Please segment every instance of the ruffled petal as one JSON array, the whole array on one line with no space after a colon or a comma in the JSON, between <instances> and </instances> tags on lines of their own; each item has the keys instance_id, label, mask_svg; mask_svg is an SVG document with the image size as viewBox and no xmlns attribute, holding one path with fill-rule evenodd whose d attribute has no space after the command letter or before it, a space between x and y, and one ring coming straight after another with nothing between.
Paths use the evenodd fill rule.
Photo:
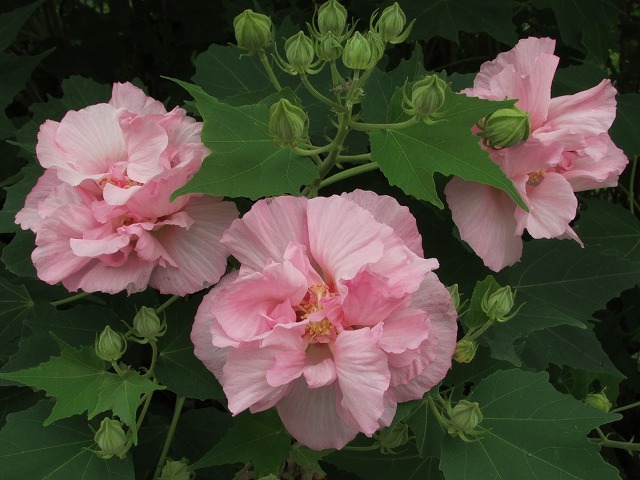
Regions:
<instances>
[{"instance_id":1,"label":"ruffled petal","mask_svg":"<svg viewBox=\"0 0 640 480\"><path fill-rule=\"evenodd\" d=\"M139 88L128 82L123 83L114 83L112 90L112 96L109 105L117 109L121 108L129 112L134 113L139 115L154 114L162 115L167 113L162 103L148 96Z\"/></svg>"}]
</instances>

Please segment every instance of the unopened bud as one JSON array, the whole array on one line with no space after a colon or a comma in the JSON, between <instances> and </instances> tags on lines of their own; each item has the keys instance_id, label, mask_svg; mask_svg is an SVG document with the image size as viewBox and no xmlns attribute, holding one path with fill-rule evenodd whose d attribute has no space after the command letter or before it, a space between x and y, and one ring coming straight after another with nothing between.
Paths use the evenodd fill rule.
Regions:
<instances>
[{"instance_id":1,"label":"unopened bud","mask_svg":"<svg viewBox=\"0 0 640 480\"><path fill-rule=\"evenodd\" d=\"M602 392L598 393L590 393L586 395L585 402L586 404L603 412L607 413L612 408L612 404L607 397L603 390Z\"/></svg>"},{"instance_id":2,"label":"unopened bud","mask_svg":"<svg viewBox=\"0 0 640 480\"><path fill-rule=\"evenodd\" d=\"M339 38L331 32L327 32L316 39L316 54L321 60L328 61L334 61L342 55L343 48Z\"/></svg>"},{"instance_id":3,"label":"unopened bud","mask_svg":"<svg viewBox=\"0 0 640 480\"><path fill-rule=\"evenodd\" d=\"M446 287L450 294L454 305L454 307L457 311L460 305L460 295L459 291L458 284L455 284L448 287Z\"/></svg>"},{"instance_id":4,"label":"unopened bud","mask_svg":"<svg viewBox=\"0 0 640 480\"><path fill-rule=\"evenodd\" d=\"M466 400L460 400L453 408L451 412L451 428L449 432L450 434L460 433L467 434L472 432L483 420L483 415L477 402L470 402Z\"/></svg>"},{"instance_id":5,"label":"unopened bud","mask_svg":"<svg viewBox=\"0 0 640 480\"><path fill-rule=\"evenodd\" d=\"M190 472L188 468L188 461L184 458L179 461L168 460L162 470L159 480L190 480L195 477L195 472Z\"/></svg>"},{"instance_id":6,"label":"unopened bud","mask_svg":"<svg viewBox=\"0 0 640 480\"><path fill-rule=\"evenodd\" d=\"M380 34L372 30L371 30L366 33L366 37L365 37L368 41L371 48L371 62L368 68L371 68L377 64L379 60L383 57L385 48L384 42Z\"/></svg>"},{"instance_id":7,"label":"unopened bud","mask_svg":"<svg viewBox=\"0 0 640 480\"><path fill-rule=\"evenodd\" d=\"M510 286L500 288L491 294L489 295L490 290L487 290L484 295L481 302L481 307L484 313L492 320L500 322L505 322L511 319L517 312L517 311L512 315L508 315L511 311L514 305L516 294L516 292L512 292Z\"/></svg>"},{"instance_id":8,"label":"unopened bud","mask_svg":"<svg viewBox=\"0 0 640 480\"><path fill-rule=\"evenodd\" d=\"M108 326L106 326L99 336L95 343L95 350L98 357L106 362L116 361L121 358L126 350L126 341L123 335L114 331Z\"/></svg>"},{"instance_id":9,"label":"unopened bud","mask_svg":"<svg viewBox=\"0 0 640 480\"><path fill-rule=\"evenodd\" d=\"M478 344L475 340L467 339L462 339L457 342L453 358L456 362L461 363L470 363L475 356L478 348Z\"/></svg>"},{"instance_id":10,"label":"unopened bud","mask_svg":"<svg viewBox=\"0 0 640 480\"><path fill-rule=\"evenodd\" d=\"M305 73L313 63L314 53L313 41L301 31L295 35L286 40L285 45L285 53L289 64L296 73Z\"/></svg>"},{"instance_id":11,"label":"unopened bud","mask_svg":"<svg viewBox=\"0 0 640 480\"><path fill-rule=\"evenodd\" d=\"M347 19L348 16L346 8L340 4L337 0L330 0L319 7L317 18L318 30L321 35L331 32L338 37L341 37L346 27Z\"/></svg>"},{"instance_id":12,"label":"unopened bud","mask_svg":"<svg viewBox=\"0 0 640 480\"><path fill-rule=\"evenodd\" d=\"M143 306L134 318L133 323L135 330L139 336L147 340L153 340L164 335L167 327L165 322L161 321L153 308L145 307Z\"/></svg>"},{"instance_id":13,"label":"unopened bud","mask_svg":"<svg viewBox=\"0 0 640 480\"><path fill-rule=\"evenodd\" d=\"M403 42L408 36L413 25L413 21L403 33L406 22L406 16L405 14L396 1L392 6L385 8L376 23L375 29L381 36L383 41L395 44Z\"/></svg>"},{"instance_id":14,"label":"unopened bud","mask_svg":"<svg viewBox=\"0 0 640 480\"><path fill-rule=\"evenodd\" d=\"M506 148L528 139L530 132L530 127L529 114L514 106L502 109L500 109L488 116L478 124L483 138L483 144L489 148L498 149Z\"/></svg>"},{"instance_id":15,"label":"unopened bud","mask_svg":"<svg viewBox=\"0 0 640 480\"><path fill-rule=\"evenodd\" d=\"M269 130L272 135L281 142L288 145L295 145L297 141L306 136L308 129L308 116L302 109L294 105L286 99L283 98L271 106L269 114Z\"/></svg>"},{"instance_id":16,"label":"unopened bud","mask_svg":"<svg viewBox=\"0 0 640 480\"><path fill-rule=\"evenodd\" d=\"M412 88L411 103L410 101L411 109L409 113L422 117L426 117L435 113L441 108L445 101L446 97L446 91L448 87L446 82L436 75L427 75L426 77L414 83Z\"/></svg>"},{"instance_id":17,"label":"unopened bud","mask_svg":"<svg viewBox=\"0 0 640 480\"><path fill-rule=\"evenodd\" d=\"M368 40L358 32L355 32L353 36L346 42L343 52L342 61L347 68L355 70L363 70L369 68L372 62L372 53L371 46Z\"/></svg>"},{"instance_id":18,"label":"unopened bud","mask_svg":"<svg viewBox=\"0 0 640 480\"><path fill-rule=\"evenodd\" d=\"M256 13L249 9L236 16L233 22L234 31L238 47L245 49L253 53L255 53L264 48L269 46L273 43L274 35L274 27L269 17L262 14Z\"/></svg>"},{"instance_id":19,"label":"unopened bud","mask_svg":"<svg viewBox=\"0 0 640 480\"><path fill-rule=\"evenodd\" d=\"M100 449L97 453L101 458L107 459L116 456L123 459L130 446L127 436L122 428L121 423L115 420L108 418L104 418L101 423L99 429L94 436L94 440Z\"/></svg>"},{"instance_id":20,"label":"unopened bud","mask_svg":"<svg viewBox=\"0 0 640 480\"><path fill-rule=\"evenodd\" d=\"M408 426L401 422L392 427L381 430L377 442L379 446L381 453L386 454L390 454L394 453L393 449L406 444L409 441Z\"/></svg>"}]
</instances>

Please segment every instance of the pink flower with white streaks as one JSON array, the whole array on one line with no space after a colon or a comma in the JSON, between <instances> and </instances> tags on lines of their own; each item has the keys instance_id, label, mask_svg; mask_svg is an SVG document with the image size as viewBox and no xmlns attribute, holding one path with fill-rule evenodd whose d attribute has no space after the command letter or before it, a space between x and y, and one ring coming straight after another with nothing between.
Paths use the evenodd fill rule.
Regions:
<instances>
[{"instance_id":1,"label":"pink flower with white streaks","mask_svg":"<svg viewBox=\"0 0 640 480\"><path fill-rule=\"evenodd\" d=\"M36 248L31 256L39 278L51 284L61 282L69 290L100 291L109 293L142 291L149 285L164 293L183 295L203 289L218 281L225 271L228 252L219 242L223 232L239 214L233 203L201 195L188 195L169 201L171 194L186 183L208 153L198 136L201 126L178 108L167 114L163 106L130 84L115 84L111 104L99 104L66 115L60 123L49 121L42 125L36 150L40 161L47 169L26 199L24 208L16 214L16 223L36 233ZM119 123L123 127L119 135L116 130Z\"/></svg>"},{"instance_id":2,"label":"pink flower with white streaks","mask_svg":"<svg viewBox=\"0 0 640 480\"><path fill-rule=\"evenodd\" d=\"M456 341L457 317L450 295L432 271L439 265L435 259L423 259L421 239L411 213L391 198L364 191L325 198L280 197L257 202L250 212L227 229L221 241L242 264L239 271L225 277L204 299L197 313L191 336L197 355L222 384L233 415L249 408L254 413L275 406L286 428L298 441L314 449L341 448L361 431L369 436L392 421L397 403L420 398L443 378L450 367Z\"/></svg>"},{"instance_id":3,"label":"pink flower with white streaks","mask_svg":"<svg viewBox=\"0 0 640 480\"><path fill-rule=\"evenodd\" d=\"M513 49L482 65L473 87L461 93L493 100L518 99L516 106L529 114L531 133L526 141L500 150L488 149L491 157L513 183L529 209L529 213L520 208L502 191L486 185L453 178L445 189L448 204L461 236L493 271L497 271L518 261L522 253L522 235L526 229L533 238L570 238L581 242L569 224L576 216L577 202L574 192L617 185L618 178L628 162L624 153L613 144L607 132L615 118L616 110L615 89L608 79L588 90L572 95L551 98L551 83L560 58L552 54L556 43L551 38L530 38L520 41Z\"/></svg>"}]
</instances>

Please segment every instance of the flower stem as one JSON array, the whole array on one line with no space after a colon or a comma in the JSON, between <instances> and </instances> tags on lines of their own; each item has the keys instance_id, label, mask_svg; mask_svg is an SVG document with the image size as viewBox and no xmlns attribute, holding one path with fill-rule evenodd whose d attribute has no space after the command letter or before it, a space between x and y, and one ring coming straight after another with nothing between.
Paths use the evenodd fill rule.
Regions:
<instances>
[{"instance_id":1,"label":"flower stem","mask_svg":"<svg viewBox=\"0 0 640 480\"><path fill-rule=\"evenodd\" d=\"M630 176L629 193L629 208L631 213L635 215L634 203L635 199L634 188L636 172L637 164L637 156L634 156L632 160L632 164Z\"/></svg>"},{"instance_id":2,"label":"flower stem","mask_svg":"<svg viewBox=\"0 0 640 480\"><path fill-rule=\"evenodd\" d=\"M627 442L610 440L605 435L600 428L596 427L596 430L600 438L589 438L590 441L604 447L623 449L629 451L640 451L640 443Z\"/></svg>"},{"instance_id":3,"label":"flower stem","mask_svg":"<svg viewBox=\"0 0 640 480\"><path fill-rule=\"evenodd\" d=\"M267 73L272 84L276 89L279 93L282 89L282 88L273 71L270 64L268 59L263 49L259 50L259 57Z\"/></svg>"},{"instance_id":4,"label":"flower stem","mask_svg":"<svg viewBox=\"0 0 640 480\"><path fill-rule=\"evenodd\" d=\"M640 406L640 401L627 405L623 406L610 410L610 413L617 413L633 408Z\"/></svg>"},{"instance_id":5,"label":"flower stem","mask_svg":"<svg viewBox=\"0 0 640 480\"><path fill-rule=\"evenodd\" d=\"M175 295L162 304L162 305L155 309L156 314L159 314L180 298L182 297Z\"/></svg>"},{"instance_id":6,"label":"flower stem","mask_svg":"<svg viewBox=\"0 0 640 480\"><path fill-rule=\"evenodd\" d=\"M79 292L79 293L66 298L55 301L50 302L51 305L55 307L61 305L75 301L85 297L92 294L90 293L92 292Z\"/></svg>"},{"instance_id":7,"label":"flower stem","mask_svg":"<svg viewBox=\"0 0 640 480\"><path fill-rule=\"evenodd\" d=\"M343 447L343 450L352 451L371 451L376 450L380 447L378 445L374 444L375 445L367 446L361 446L363 447L355 446L347 446Z\"/></svg>"},{"instance_id":8,"label":"flower stem","mask_svg":"<svg viewBox=\"0 0 640 480\"><path fill-rule=\"evenodd\" d=\"M300 78L303 84L307 89L315 98L329 106L335 110L339 112L343 112L347 109L344 106L338 103L331 100L316 90L310 82L305 73L300 74Z\"/></svg>"},{"instance_id":9,"label":"flower stem","mask_svg":"<svg viewBox=\"0 0 640 480\"><path fill-rule=\"evenodd\" d=\"M379 165L374 162L351 168L331 176L328 178L320 182L318 189L323 188L332 184L360 174L379 169Z\"/></svg>"},{"instance_id":10,"label":"flower stem","mask_svg":"<svg viewBox=\"0 0 640 480\"><path fill-rule=\"evenodd\" d=\"M464 338L468 339L469 340L474 340L484 333L484 332L494 324L494 320L490 319L484 324L484 325L476 330L472 330L467 333Z\"/></svg>"},{"instance_id":11,"label":"flower stem","mask_svg":"<svg viewBox=\"0 0 640 480\"><path fill-rule=\"evenodd\" d=\"M156 470L154 475L153 480L157 480L160 475L167 456L168 451L180 416L180 414L186 398L184 397L178 397L175 405L173 417L167 435Z\"/></svg>"},{"instance_id":12,"label":"flower stem","mask_svg":"<svg viewBox=\"0 0 640 480\"><path fill-rule=\"evenodd\" d=\"M371 156L370 152L365 154L355 155L338 155L338 160L340 163L345 162L355 163L358 162L370 162L371 160Z\"/></svg>"},{"instance_id":13,"label":"flower stem","mask_svg":"<svg viewBox=\"0 0 640 480\"><path fill-rule=\"evenodd\" d=\"M362 131L385 130L397 130L409 127L418 123L418 117L413 117L403 122L387 124L376 124L357 122L353 122L349 125L353 130Z\"/></svg>"},{"instance_id":14,"label":"flower stem","mask_svg":"<svg viewBox=\"0 0 640 480\"><path fill-rule=\"evenodd\" d=\"M294 148L292 149L295 154L302 156L309 156L316 155L330 151L333 146L332 144L328 144L323 147L313 148L315 149Z\"/></svg>"}]
</instances>

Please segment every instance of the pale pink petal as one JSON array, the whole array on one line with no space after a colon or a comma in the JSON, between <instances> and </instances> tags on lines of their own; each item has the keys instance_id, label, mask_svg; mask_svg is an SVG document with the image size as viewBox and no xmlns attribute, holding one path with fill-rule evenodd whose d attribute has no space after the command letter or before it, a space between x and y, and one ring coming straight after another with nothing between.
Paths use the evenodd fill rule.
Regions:
<instances>
[{"instance_id":1,"label":"pale pink petal","mask_svg":"<svg viewBox=\"0 0 640 480\"><path fill-rule=\"evenodd\" d=\"M594 136L606 132L612 124L616 114L616 91L609 80L603 80L600 84L588 90L571 95L558 97L551 100L548 116L546 123L535 132L537 137L559 142L569 147L575 147L574 135L580 135L584 137Z\"/></svg>"},{"instance_id":2,"label":"pale pink petal","mask_svg":"<svg viewBox=\"0 0 640 480\"><path fill-rule=\"evenodd\" d=\"M191 198L183 211L193 219L193 224L187 229L177 226L164 226L153 233L175 263L175 267L168 266L155 268L149 284L163 293L171 293L175 295L183 295L197 291L216 283L226 270L228 251L219 243L223 233L238 215L235 205L231 202L224 202L219 198L204 196Z\"/></svg>"},{"instance_id":3,"label":"pale pink petal","mask_svg":"<svg viewBox=\"0 0 640 480\"><path fill-rule=\"evenodd\" d=\"M140 260L134 255L129 255L124 262L116 266L111 266L102 261L94 259L84 267L62 280L62 284L70 291L75 291L79 289L90 292L98 291L111 294L118 293L125 290L130 294L146 290L150 274L155 265Z\"/></svg>"},{"instance_id":4,"label":"pale pink petal","mask_svg":"<svg viewBox=\"0 0 640 480\"><path fill-rule=\"evenodd\" d=\"M516 232L521 234L525 228L534 238L554 238L564 233L570 221L575 218L577 207L577 200L569 183L560 174L552 173L546 173L544 179L536 186L527 186L527 194L529 201L529 213L519 208L515 214L517 225Z\"/></svg>"},{"instance_id":5,"label":"pale pink petal","mask_svg":"<svg viewBox=\"0 0 640 480\"><path fill-rule=\"evenodd\" d=\"M108 183L104 185L103 196L106 203L117 206L118 205L124 205L143 187L139 185L134 185L123 188L119 186Z\"/></svg>"},{"instance_id":6,"label":"pale pink petal","mask_svg":"<svg viewBox=\"0 0 640 480\"><path fill-rule=\"evenodd\" d=\"M602 134L587 140L587 148L578 152L566 152L565 157L568 164L563 166L568 168L559 170L563 177L569 181L575 193L576 192L599 188L613 187L617 186L619 176L628 164L628 160L623 151L616 147L607 134Z\"/></svg>"},{"instance_id":7,"label":"pale pink petal","mask_svg":"<svg viewBox=\"0 0 640 480\"><path fill-rule=\"evenodd\" d=\"M334 284L336 279L350 279L366 264L376 262L381 259L384 249L384 240L394 234L390 228L375 221L372 214L350 201L337 196L326 198L319 197L309 200L307 208L307 219L308 223L310 252L319 265L323 272L325 281L328 285Z\"/></svg>"},{"instance_id":8,"label":"pale pink petal","mask_svg":"<svg viewBox=\"0 0 640 480\"><path fill-rule=\"evenodd\" d=\"M342 407L353 415L361 431L368 435L372 435L379 427L378 421L384 412L384 392L389 388L390 376L386 355L378 345L379 337L381 332L379 328L370 329L365 327L357 330L344 331L338 335L332 349L338 377L338 382L343 398L341 402Z\"/></svg>"},{"instance_id":9,"label":"pale pink petal","mask_svg":"<svg viewBox=\"0 0 640 480\"><path fill-rule=\"evenodd\" d=\"M380 346L385 352L392 353L401 353L408 349L414 349L419 347L421 343L429 337L429 315L425 311L416 309L404 309L384 322L383 331L380 341Z\"/></svg>"},{"instance_id":10,"label":"pale pink petal","mask_svg":"<svg viewBox=\"0 0 640 480\"><path fill-rule=\"evenodd\" d=\"M516 222L514 218L515 205L506 193L487 185L461 180L455 176L446 186L445 191L447 202L452 213L453 219L459 230L461 238L470 245L474 251L490 269L497 271L518 261L522 253L522 240L516 233Z\"/></svg>"},{"instance_id":11,"label":"pale pink petal","mask_svg":"<svg viewBox=\"0 0 640 480\"><path fill-rule=\"evenodd\" d=\"M115 233L115 232L107 236L97 239L71 238L69 241L69 245L73 254L79 257L89 257L94 258L103 255L111 254L130 244L131 239L130 235Z\"/></svg>"},{"instance_id":12,"label":"pale pink petal","mask_svg":"<svg viewBox=\"0 0 640 480\"><path fill-rule=\"evenodd\" d=\"M308 200L304 197L277 197L258 201L243 218L235 221L223 236L221 241L235 258L241 262L243 271L260 271L271 260L275 262L281 262L288 245L291 241L308 246L308 236L306 216L306 205Z\"/></svg>"},{"instance_id":13,"label":"pale pink petal","mask_svg":"<svg viewBox=\"0 0 640 480\"><path fill-rule=\"evenodd\" d=\"M315 450L321 450L331 448L339 449L343 447L356 436L358 430L345 422L336 412L336 397L335 384L325 387L314 389L309 389L304 379L299 378L294 382L288 395L279 401L276 406L280 417L287 431L299 442Z\"/></svg>"},{"instance_id":14,"label":"pale pink petal","mask_svg":"<svg viewBox=\"0 0 640 480\"><path fill-rule=\"evenodd\" d=\"M327 344L311 344L307 350L307 365L303 372L309 388L318 388L327 386L334 382L337 378L337 371L332 352Z\"/></svg>"},{"instance_id":15,"label":"pale pink petal","mask_svg":"<svg viewBox=\"0 0 640 480\"><path fill-rule=\"evenodd\" d=\"M168 137L165 130L150 118L142 117L136 117L131 119L121 120L121 125L128 154L127 174L130 179L142 183L146 182L170 167L169 163L162 161L161 155L168 146Z\"/></svg>"},{"instance_id":16,"label":"pale pink petal","mask_svg":"<svg viewBox=\"0 0 640 480\"><path fill-rule=\"evenodd\" d=\"M393 229L395 234L400 237L406 246L418 256L423 256L422 238L417 228L416 221L408 208L399 204L395 198L384 195L378 195L373 192L358 189L349 193L343 193L341 196L354 202L372 214L377 222L387 225Z\"/></svg>"},{"instance_id":17,"label":"pale pink petal","mask_svg":"<svg viewBox=\"0 0 640 480\"><path fill-rule=\"evenodd\" d=\"M260 348L267 348L278 352L274 356L274 362L266 372L266 381L272 387L276 387L288 384L302 375L304 369L307 364L306 343L302 338L304 331L304 327L289 329L276 325L273 331L260 342Z\"/></svg>"},{"instance_id":18,"label":"pale pink petal","mask_svg":"<svg viewBox=\"0 0 640 480\"><path fill-rule=\"evenodd\" d=\"M123 83L114 83L112 90L112 96L109 104L115 108L122 108L129 112L141 115L152 114L162 115L167 113L162 103L148 96L139 88L128 82Z\"/></svg>"},{"instance_id":19,"label":"pale pink petal","mask_svg":"<svg viewBox=\"0 0 640 480\"><path fill-rule=\"evenodd\" d=\"M545 142L537 138L532 136L525 142L492 154L492 158L496 159L501 168L507 177L515 183L522 181L526 182L530 173L546 170L554 167L562 161L562 154L563 150L562 146L557 143L551 142ZM527 192L519 192L522 194Z\"/></svg>"}]
</instances>

